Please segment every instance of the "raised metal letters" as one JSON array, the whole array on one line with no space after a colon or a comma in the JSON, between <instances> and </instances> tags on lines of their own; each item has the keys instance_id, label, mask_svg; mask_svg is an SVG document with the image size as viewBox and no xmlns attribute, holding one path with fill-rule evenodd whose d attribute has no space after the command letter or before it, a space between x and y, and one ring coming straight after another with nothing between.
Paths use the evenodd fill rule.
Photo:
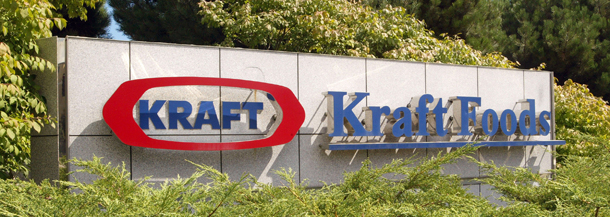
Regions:
<instances>
[{"instance_id":1,"label":"raised metal letters","mask_svg":"<svg viewBox=\"0 0 610 217\"><path fill-rule=\"evenodd\" d=\"M452 96L444 108L441 98L435 98L429 94L413 97L408 107L398 107L393 111L387 106L371 106L363 108L365 115L364 126L353 112L353 108L363 100L369 93L357 93L349 94L352 100L344 109L343 98L348 93L331 91L326 93L328 105L328 113L332 116L328 118L329 136L349 136L343 129L345 124L348 129L353 129L351 136L382 136L390 131L394 137L430 136L431 135L444 136L450 133L462 136L469 136L474 134L483 135L495 135L500 132L508 136L515 134L522 135L548 135L550 128L549 122L550 112L544 111L537 115L535 108L535 100L531 99L520 100L522 110L503 110L499 116L496 111L489 109L477 113L477 107L481 107L481 97ZM444 129L444 116L450 107L454 110L450 129ZM385 115L388 121L383 133L381 129L381 117Z\"/></svg>"}]
</instances>

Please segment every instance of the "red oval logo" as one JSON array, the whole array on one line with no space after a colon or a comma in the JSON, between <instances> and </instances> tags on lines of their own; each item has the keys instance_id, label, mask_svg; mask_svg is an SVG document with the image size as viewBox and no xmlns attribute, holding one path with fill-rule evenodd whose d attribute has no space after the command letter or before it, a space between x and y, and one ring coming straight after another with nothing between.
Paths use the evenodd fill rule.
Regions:
<instances>
[{"instance_id":1,"label":"red oval logo","mask_svg":"<svg viewBox=\"0 0 610 217\"><path fill-rule=\"evenodd\" d=\"M106 122L121 141L127 145L151 148L179 150L203 150L207 151L218 150L231 150L257 148L279 145L287 143L292 140L303 123L305 119L305 112L302 106L291 90L286 87L273 84L237 79L219 78L197 77L165 77L159 78L140 79L124 82L119 87L106 103L103 109L103 116ZM281 109L278 113L278 117L288 117L286 118L278 118L279 124L277 128L272 135L267 138L249 141L218 143L202 143L170 141L154 139L145 134L138 124L134 121L132 110L142 95L151 88L173 86L190 86L188 85L219 86L253 89L264 91L270 94Z\"/></svg>"}]
</instances>

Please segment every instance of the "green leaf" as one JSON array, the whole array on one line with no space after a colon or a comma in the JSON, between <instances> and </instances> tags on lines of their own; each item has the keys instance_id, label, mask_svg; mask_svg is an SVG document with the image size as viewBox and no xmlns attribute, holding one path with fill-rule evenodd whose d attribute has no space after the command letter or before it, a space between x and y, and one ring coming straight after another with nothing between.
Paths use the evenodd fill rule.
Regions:
<instances>
[{"instance_id":1,"label":"green leaf","mask_svg":"<svg viewBox=\"0 0 610 217\"><path fill-rule=\"evenodd\" d=\"M0 129L0 137L3 137L5 135L6 131L6 129Z\"/></svg>"},{"instance_id":2,"label":"green leaf","mask_svg":"<svg viewBox=\"0 0 610 217\"><path fill-rule=\"evenodd\" d=\"M18 76L14 75L11 75L10 78L10 80L12 84L16 84L18 79Z\"/></svg>"},{"instance_id":3,"label":"green leaf","mask_svg":"<svg viewBox=\"0 0 610 217\"><path fill-rule=\"evenodd\" d=\"M61 19L61 23L64 28L67 24L67 21L65 19Z\"/></svg>"},{"instance_id":4,"label":"green leaf","mask_svg":"<svg viewBox=\"0 0 610 217\"><path fill-rule=\"evenodd\" d=\"M6 132L8 137L11 139L14 139L15 137L15 135L13 131L9 128L10 129L5 130L8 132Z\"/></svg>"},{"instance_id":5,"label":"green leaf","mask_svg":"<svg viewBox=\"0 0 610 217\"><path fill-rule=\"evenodd\" d=\"M20 16L21 14L22 18L27 19L29 15L29 13L27 9L21 9L20 12Z\"/></svg>"},{"instance_id":6,"label":"green leaf","mask_svg":"<svg viewBox=\"0 0 610 217\"><path fill-rule=\"evenodd\" d=\"M40 132L41 128L41 127L38 123L34 122L31 122L32 128L35 128L33 129L37 131L35 132Z\"/></svg>"},{"instance_id":7,"label":"green leaf","mask_svg":"<svg viewBox=\"0 0 610 217\"><path fill-rule=\"evenodd\" d=\"M2 32L5 37L8 33L8 29L4 26L2 26Z\"/></svg>"}]
</instances>

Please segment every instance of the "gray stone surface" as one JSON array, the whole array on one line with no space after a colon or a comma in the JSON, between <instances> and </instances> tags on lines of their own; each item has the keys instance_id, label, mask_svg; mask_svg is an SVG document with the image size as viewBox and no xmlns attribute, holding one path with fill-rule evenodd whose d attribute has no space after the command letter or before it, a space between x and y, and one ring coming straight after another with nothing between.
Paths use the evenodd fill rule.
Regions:
<instances>
[{"instance_id":1,"label":"gray stone surface","mask_svg":"<svg viewBox=\"0 0 610 217\"><path fill-rule=\"evenodd\" d=\"M477 68L473 67L454 65L436 64L426 63L426 93L431 94L436 98L442 98L446 101L451 96L477 96Z\"/></svg>"},{"instance_id":2,"label":"gray stone surface","mask_svg":"<svg viewBox=\"0 0 610 217\"><path fill-rule=\"evenodd\" d=\"M297 59L297 53L261 51L244 49L235 49L221 48L221 78L228 78L248 80L280 85L289 88L295 96L298 96ZM223 134L265 134L270 126L272 116L277 114L274 108L263 91L239 88L234 88L222 87L222 101L257 102L264 102L264 108L262 113L258 115L258 124L257 129L253 129L233 127L230 129L223 129ZM244 112L241 116L242 122L247 124L246 120L247 116Z\"/></svg>"},{"instance_id":3,"label":"gray stone surface","mask_svg":"<svg viewBox=\"0 0 610 217\"><path fill-rule=\"evenodd\" d=\"M368 106L389 106L392 111L399 107L405 107L410 102L412 97L420 96L424 94L426 85L425 80L425 64L423 63L388 60L379 60L367 59L367 92L371 94L366 99ZM368 137L369 142L377 141L384 142L397 142L397 140L407 140L426 141L421 136L410 138L396 138L392 136L378 136L376 137ZM382 123L381 128L383 130L387 123L387 118L383 115L379 123Z\"/></svg>"},{"instance_id":4,"label":"gray stone surface","mask_svg":"<svg viewBox=\"0 0 610 217\"><path fill-rule=\"evenodd\" d=\"M309 134L313 133L318 134L326 133L327 119L328 118L325 114L327 110L327 101L322 93L329 91L358 92L366 92L365 69L365 59L359 58L305 54L299 54L299 101L303 106L306 114L306 118L300 131L301 134L305 133ZM363 115L362 108L366 104L362 102L353 109L356 115ZM347 102L348 97L346 96L343 101ZM348 106L345 102L343 106Z\"/></svg>"},{"instance_id":5,"label":"gray stone surface","mask_svg":"<svg viewBox=\"0 0 610 217\"><path fill-rule=\"evenodd\" d=\"M490 68L479 68L478 78L479 82L479 97L481 97L482 104L479 111L483 111L487 109L493 109L500 113L506 109L520 109L520 107L516 107L518 101L524 98L523 71L519 70L498 69Z\"/></svg>"},{"instance_id":6,"label":"gray stone surface","mask_svg":"<svg viewBox=\"0 0 610 217\"><path fill-rule=\"evenodd\" d=\"M517 102L524 99L524 94L523 71L519 70L496 69L490 68L479 68L479 95L482 99L482 104L479 111L483 111L487 109L493 109L499 114L505 109L518 110L522 108ZM521 146L515 146L511 147L484 147L479 150L481 162L489 162L493 161L497 166L525 167L525 147ZM490 137L490 140L507 140L505 136ZM525 139L521 136L519 137L513 135L510 140L519 139Z\"/></svg>"},{"instance_id":7,"label":"gray stone surface","mask_svg":"<svg viewBox=\"0 0 610 217\"><path fill-rule=\"evenodd\" d=\"M130 42L131 66L131 79L139 79L161 77L212 77L217 78L220 76L219 65L219 48L206 46L184 45L153 43L143 42ZM150 105L156 100L182 100L189 101L192 106L192 112L188 119L191 125L195 125L194 124L200 101L213 101L217 115L220 115L220 87L214 86L181 86L177 87L168 87L154 88L145 92L141 99L148 99ZM167 129L157 130L151 125L151 129L143 131L148 135L167 135L190 134L219 134L221 130L212 129L210 125L203 125L202 129L183 130L182 125L178 123L178 129ZM168 123L167 103L158 113L166 128L168 127ZM137 104L134 108L134 118L139 121L137 114Z\"/></svg>"},{"instance_id":8,"label":"gray stone surface","mask_svg":"<svg viewBox=\"0 0 610 217\"><path fill-rule=\"evenodd\" d=\"M69 136L68 159L72 159L76 158L82 160L91 160L94 156L101 158L101 162L105 164L110 163L115 167L125 165L125 168L128 172L131 171L130 152L130 146L124 144L115 136ZM80 172L72 174L69 178L70 181L77 179L82 182L89 183L98 178L96 177L98 176ZM77 166L70 164L67 169L71 172L75 171L79 169Z\"/></svg>"},{"instance_id":9,"label":"gray stone surface","mask_svg":"<svg viewBox=\"0 0 610 217\"><path fill-rule=\"evenodd\" d=\"M259 182L271 184L276 186L283 185L287 185L286 181L282 179L274 172L283 168L287 170L292 169L296 174L293 181L299 182L299 151L298 136L295 136L293 140L286 144L275 146L251 149L233 150L228 150L222 151L222 171L228 174L232 180L239 180L242 175L246 174L250 174L257 178ZM263 135L222 135L222 142L250 141L263 138Z\"/></svg>"},{"instance_id":10,"label":"gray stone surface","mask_svg":"<svg viewBox=\"0 0 610 217\"><path fill-rule=\"evenodd\" d=\"M199 168L186 160L197 164L211 166L220 171L220 157L220 151L193 151L171 150L157 149L138 147L132 147L132 179L139 180L149 176L148 182L160 183L177 178L178 176L182 178L188 178ZM163 140L191 142L213 143L220 142L220 136L202 135L191 135L189 136L152 136L151 138ZM205 177L200 177L198 181L204 183L210 180Z\"/></svg>"},{"instance_id":11,"label":"gray stone surface","mask_svg":"<svg viewBox=\"0 0 610 217\"><path fill-rule=\"evenodd\" d=\"M30 138L31 144L31 161L30 168L31 166L30 176L36 183L40 183L43 179L58 180L59 178L59 157L58 144L59 140L58 136L34 136Z\"/></svg>"},{"instance_id":12,"label":"gray stone surface","mask_svg":"<svg viewBox=\"0 0 610 217\"><path fill-rule=\"evenodd\" d=\"M410 102L411 98L425 93L426 79L425 69L426 65L423 63L386 60L367 59L366 65L367 69L367 91L371 94L367 99L368 106L388 106L393 110L398 107L404 107Z\"/></svg>"},{"instance_id":13,"label":"gray stone surface","mask_svg":"<svg viewBox=\"0 0 610 217\"><path fill-rule=\"evenodd\" d=\"M141 42L131 42L131 79L136 79L160 77L177 77L184 76L207 77L219 77L219 48L206 46L185 45Z\"/></svg>"},{"instance_id":14,"label":"gray stone surface","mask_svg":"<svg viewBox=\"0 0 610 217\"><path fill-rule=\"evenodd\" d=\"M104 105L110 97L121 84L129 79L129 42L108 40L71 37L66 38L67 48L67 82L69 135L111 135L111 130L103 120L102 110Z\"/></svg>"},{"instance_id":15,"label":"gray stone surface","mask_svg":"<svg viewBox=\"0 0 610 217\"><path fill-rule=\"evenodd\" d=\"M455 96L478 96L477 85L477 68L473 67L426 63L426 92L424 93L430 94L435 98L441 98L442 100L443 106L446 106L449 98ZM445 137L433 136L427 136L425 141L447 141L470 140L473 138L467 136L461 136L453 135L451 138L449 134ZM453 116L453 109L449 108L447 114L445 114L444 123L445 128L449 128L449 116Z\"/></svg>"},{"instance_id":16,"label":"gray stone surface","mask_svg":"<svg viewBox=\"0 0 610 217\"><path fill-rule=\"evenodd\" d=\"M553 79L550 72L528 71L524 71L524 98L536 100L536 106L537 112L544 110L550 111L552 99L551 98L551 91L553 91L551 86Z\"/></svg>"},{"instance_id":17,"label":"gray stone surface","mask_svg":"<svg viewBox=\"0 0 610 217\"><path fill-rule=\"evenodd\" d=\"M507 109L514 110L521 110L521 104L516 103L524 98L523 71L519 70L498 69L492 68L479 68L479 95L481 98L482 104L478 111L484 111L488 109L492 109L495 110L499 118L503 111ZM515 134L509 137L502 135L498 135L489 137L488 140L498 141L517 140L524 140L523 136L518 136ZM501 132L501 126L497 129Z\"/></svg>"},{"instance_id":18,"label":"gray stone surface","mask_svg":"<svg viewBox=\"0 0 610 217\"><path fill-rule=\"evenodd\" d=\"M367 151L365 150L334 151L324 150L318 147L322 143L327 143L329 139L327 135L299 135L300 144L300 175L301 181L307 180L309 184L309 187L320 187L324 185L321 181L323 181L329 184L334 183L340 183L343 179L343 172L350 172L358 170L362 166L362 162L367 158Z\"/></svg>"},{"instance_id":19,"label":"gray stone surface","mask_svg":"<svg viewBox=\"0 0 610 217\"><path fill-rule=\"evenodd\" d=\"M52 71L48 69L41 72L34 72L36 75L35 83L40 86L39 94L46 98L47 114L51 117L57 119L59 118L58 109L58 86L60 85L60 81L58 78L58 71ZM56 37L51 37L37 40L40 52L38 56L48 61L57 68L58 64L65 62L65 56L61 56L60 50L65 49L65 44ZM32 136L37 136L58 135L58 128L50 125L44 125L39 133L34 130L31 131Z\"/></svg>"},{"instance_id":20,"label":"gray stone surface","mask_svg":"<svg viewBox=\"0 0 610 217\"><path fill-rule=\"evenodd\" d=\"M502 196L502 194L494 190L493 191L493 186L485 184L480 184L480 195L485 198L489 200L492 204L495 204L501 206L505 206L508 204L505 202L498 199Z\"/></svg>"},{"instance_id":21,"label":"gray stone surface","mask_svg":"<svg viewBox=\"0 0 610 217\"><path fill-rule=\"evenodd\" d=\"M435 98L441 98L444 107L451 96L478 96L477 85L477 67L472 67L437 64L426 64L426 93L431 95ZM456 163L443 165L444 168L442 172L445 174L458 174L464 178L479 177L479 166L466 159L459 159ZM472 136L460 136L447 134L449 135L443 137L437 136L427 136L424 141L432 142L433 141L452 141L471 140ZM428 148L427 153L428 157L436 156L441 151L446 153L452 149L446 148ZM453 116L453 109L449 109L444 119L444 126L448 129L449 116ZM470 156L472 156L478 159L478 152Z\"/></svg>"},{"instance_id":22,"label":"gray stone surface","mask_svg":"<svg viewBox=\"0 0 610 217\"><path fill-rule=\"evenodd\" d=\"M525 98L530 99L536 99L536 113L544 110L551 111L552 95L551 97L552 85L552 73L548 72L528 71L524 71L524 77L525 91L524 89ZM554 164L554 159L551 146L541 146L527 146L526 151L527 167L531 169L532 171L540 173L547 173L549 169L552 169ZM546 136L532 136L531 140L551 140L551 136L550 134Z\"/></svg>"},{"instance_id":23,"label":"gray stone surface","mask_svg":"<svg viewBox=\"0 0 610 217\"><path fill-rule=\"evenodd\" d=\"M541 174L546 173L550 173L549 169L553 169L555 163L554 161L554 157L552 153L552 146L547 146L538 145L534 146L526 146L526 166L534 172L541 173Z\"/></svg>"},{"instance_id":24,"label":"gray stone surface","mask_svg":"<svg viewBox=\"0 0 610 217\"><path fill-rule=\"evenodd\" d=\"M480 193L481 184L467 184L462 186L468 191L466 192L472 194L476 196L480 196L481 191Z\"/></svg>"}]
</instances>

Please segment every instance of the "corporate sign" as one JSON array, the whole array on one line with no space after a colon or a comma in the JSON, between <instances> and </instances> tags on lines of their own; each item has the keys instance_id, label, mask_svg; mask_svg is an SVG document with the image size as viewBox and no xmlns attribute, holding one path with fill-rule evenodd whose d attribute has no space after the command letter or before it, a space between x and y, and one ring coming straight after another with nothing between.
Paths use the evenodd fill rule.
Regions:
<instances>
[{"instance_id":1,"label":"corporate sign","mask_svg":"<svg viewBox=\"0 0 610 217\"><path fill-rule=\"evenodd\" d=\"M279 145L290 142L304 122L306 112L290 89L278 85L238 79L191 77L173 77L134 80L123 83L111 97L103 108L104 118L112 130L123 143L134 146L164 149L185 150L230 150L255 148ZM522 104L520 111L508 109L501 111L490 110L476 111L482 102L480 97L462 96L451 97L444 106L442 98L435 98L429 94L413 97L409 105L392 110L387 106L371 106L363 108L365 120L359 120L353 109L370 94L361 92L351 93L336 91L324 92L328 105L328 136L333 137L359 136L364 137L389 136L393 137L438 136L455 135L460 136L481 135L493 136L497 135L544 136L551 132L551 113L547 111L536 111L534 99L525 99L515 103ZM219 115L212 101L200 101L197 107L187 101L158 99L153 101L139 99L147 90L158 87L181 86L194 85L233 87L258 90L264 92L276 111L276 121L264 139L249 141L214 143L202 143L169 141L150 138L145 132L153 127L157 129L178 129L178 123L185 130L202 130L202 125L209 125L213 129L231 129L233 121L239 121L244 113L248 116L248 129L257 129L258 114L267 108L260 102L248 102L222 101ZM326 148L334 150L408 148L445 147L460 147L468 142L409 142L407 143L339 143L329 144ZM558 145L566 142L560 141L513 141L491 142L482 142L482 145L494 146L529 145L541 144L546 145ZM168 110L167 125L162 122L159 112L164 107ZM139 122L135 121L132 110L138 103ZM186 119L196 111L194 123ZM444 125L446 117L450 123L447 129ZM344 97L349 95L349 103L344 103ZM446 114L452 109L453 116Z\"/></svg>"},{"instance_id":2,"label":"corporate sign","mask_svg":"<svg viewBox=\"0 0 610 217\"><path fill-rule=\"evenodd\" d=\"M536 111L534 99L525 99L515 103L521 104L521 110L508 109L501 111L497 111L490 109L483 111L476 111L482 104L480 97L462 96L450 97L445 107L442 98L435 98L429 94L413 97L407 107L399 107L392 110L387 106L374 106L364 107L365 119L361 122L352 110L367 97L369 93L358 92L349 94L351 101L346 107L342 101L348 92L325 92L328 102L328 113L332 115L328 120L329 137L358 136L386 136L390 135L395 137L432 136L443 137L447 135L468 136L474 135L481 136L494 136L498 135L509 136L515 135L524 137L529 136L547 136L551 130L550 120L552 114L548 111ZM343 143L326 145L329 150L380 149L411 148L431 148L460 147L474 141L458 142L437 142L381 143L367 143L355 144ZM566 141L482 141L477 145L498 146L551 145L563 145ZM451 107L453 115L448 117L450 128L444 128L444 118ZM385 116L387 122L382 131L381 116ZM343 129L344 124L348 130L347 134Z\"/></svg>"},{"instance_id":3,"label":"corporate sign","mask_svg":"<svg viewBox=\"0 0 610 217\"><path fill-rule=\"evenodd\" d=\"M255 148L279 145L287 143L291 141L304 121L305 117L304 109L290 89L278 85L244 80L221 78L187 77L172 77L170 78L153 78L128 81L122 84L106 103L103 109L103 115L106 122L121 141L128 145L152 148L182 150L230 150ZM276 118L276 124L269 133L271 135L263 139L249 141L218 143L202 143L170 141L154 139L145 134L144 130L149 129L149 119L157 129L176 129L178 121L186 129L200 128L205 124L211 125L214 130L220 128L219 118L212 103L208 101L202 101L197 111L196 121L191 125L186 119L193 111L191 103L183 101L174 101L156 100L149 108L147 100L140 100L140 98L147 90L158 87L179 86L191 86L194 85L233 87L259 90L268 93L268 97L274 106L281 109ZM240 114L230 112L235 109L246 110L250 115L250 127L256 126L256 114L264 109L261 103L251 102L222 102L222 118L223 128L231 129L231 121L240 120ZM157 113L162 106L168 106L169 118L169 126L163 125ZM133 117L132 110L137 103L141 103L139 107L140 123L136 123ZM178 108L182 108L183 112L178 112Z\"/></svg>"}]
</instances>

